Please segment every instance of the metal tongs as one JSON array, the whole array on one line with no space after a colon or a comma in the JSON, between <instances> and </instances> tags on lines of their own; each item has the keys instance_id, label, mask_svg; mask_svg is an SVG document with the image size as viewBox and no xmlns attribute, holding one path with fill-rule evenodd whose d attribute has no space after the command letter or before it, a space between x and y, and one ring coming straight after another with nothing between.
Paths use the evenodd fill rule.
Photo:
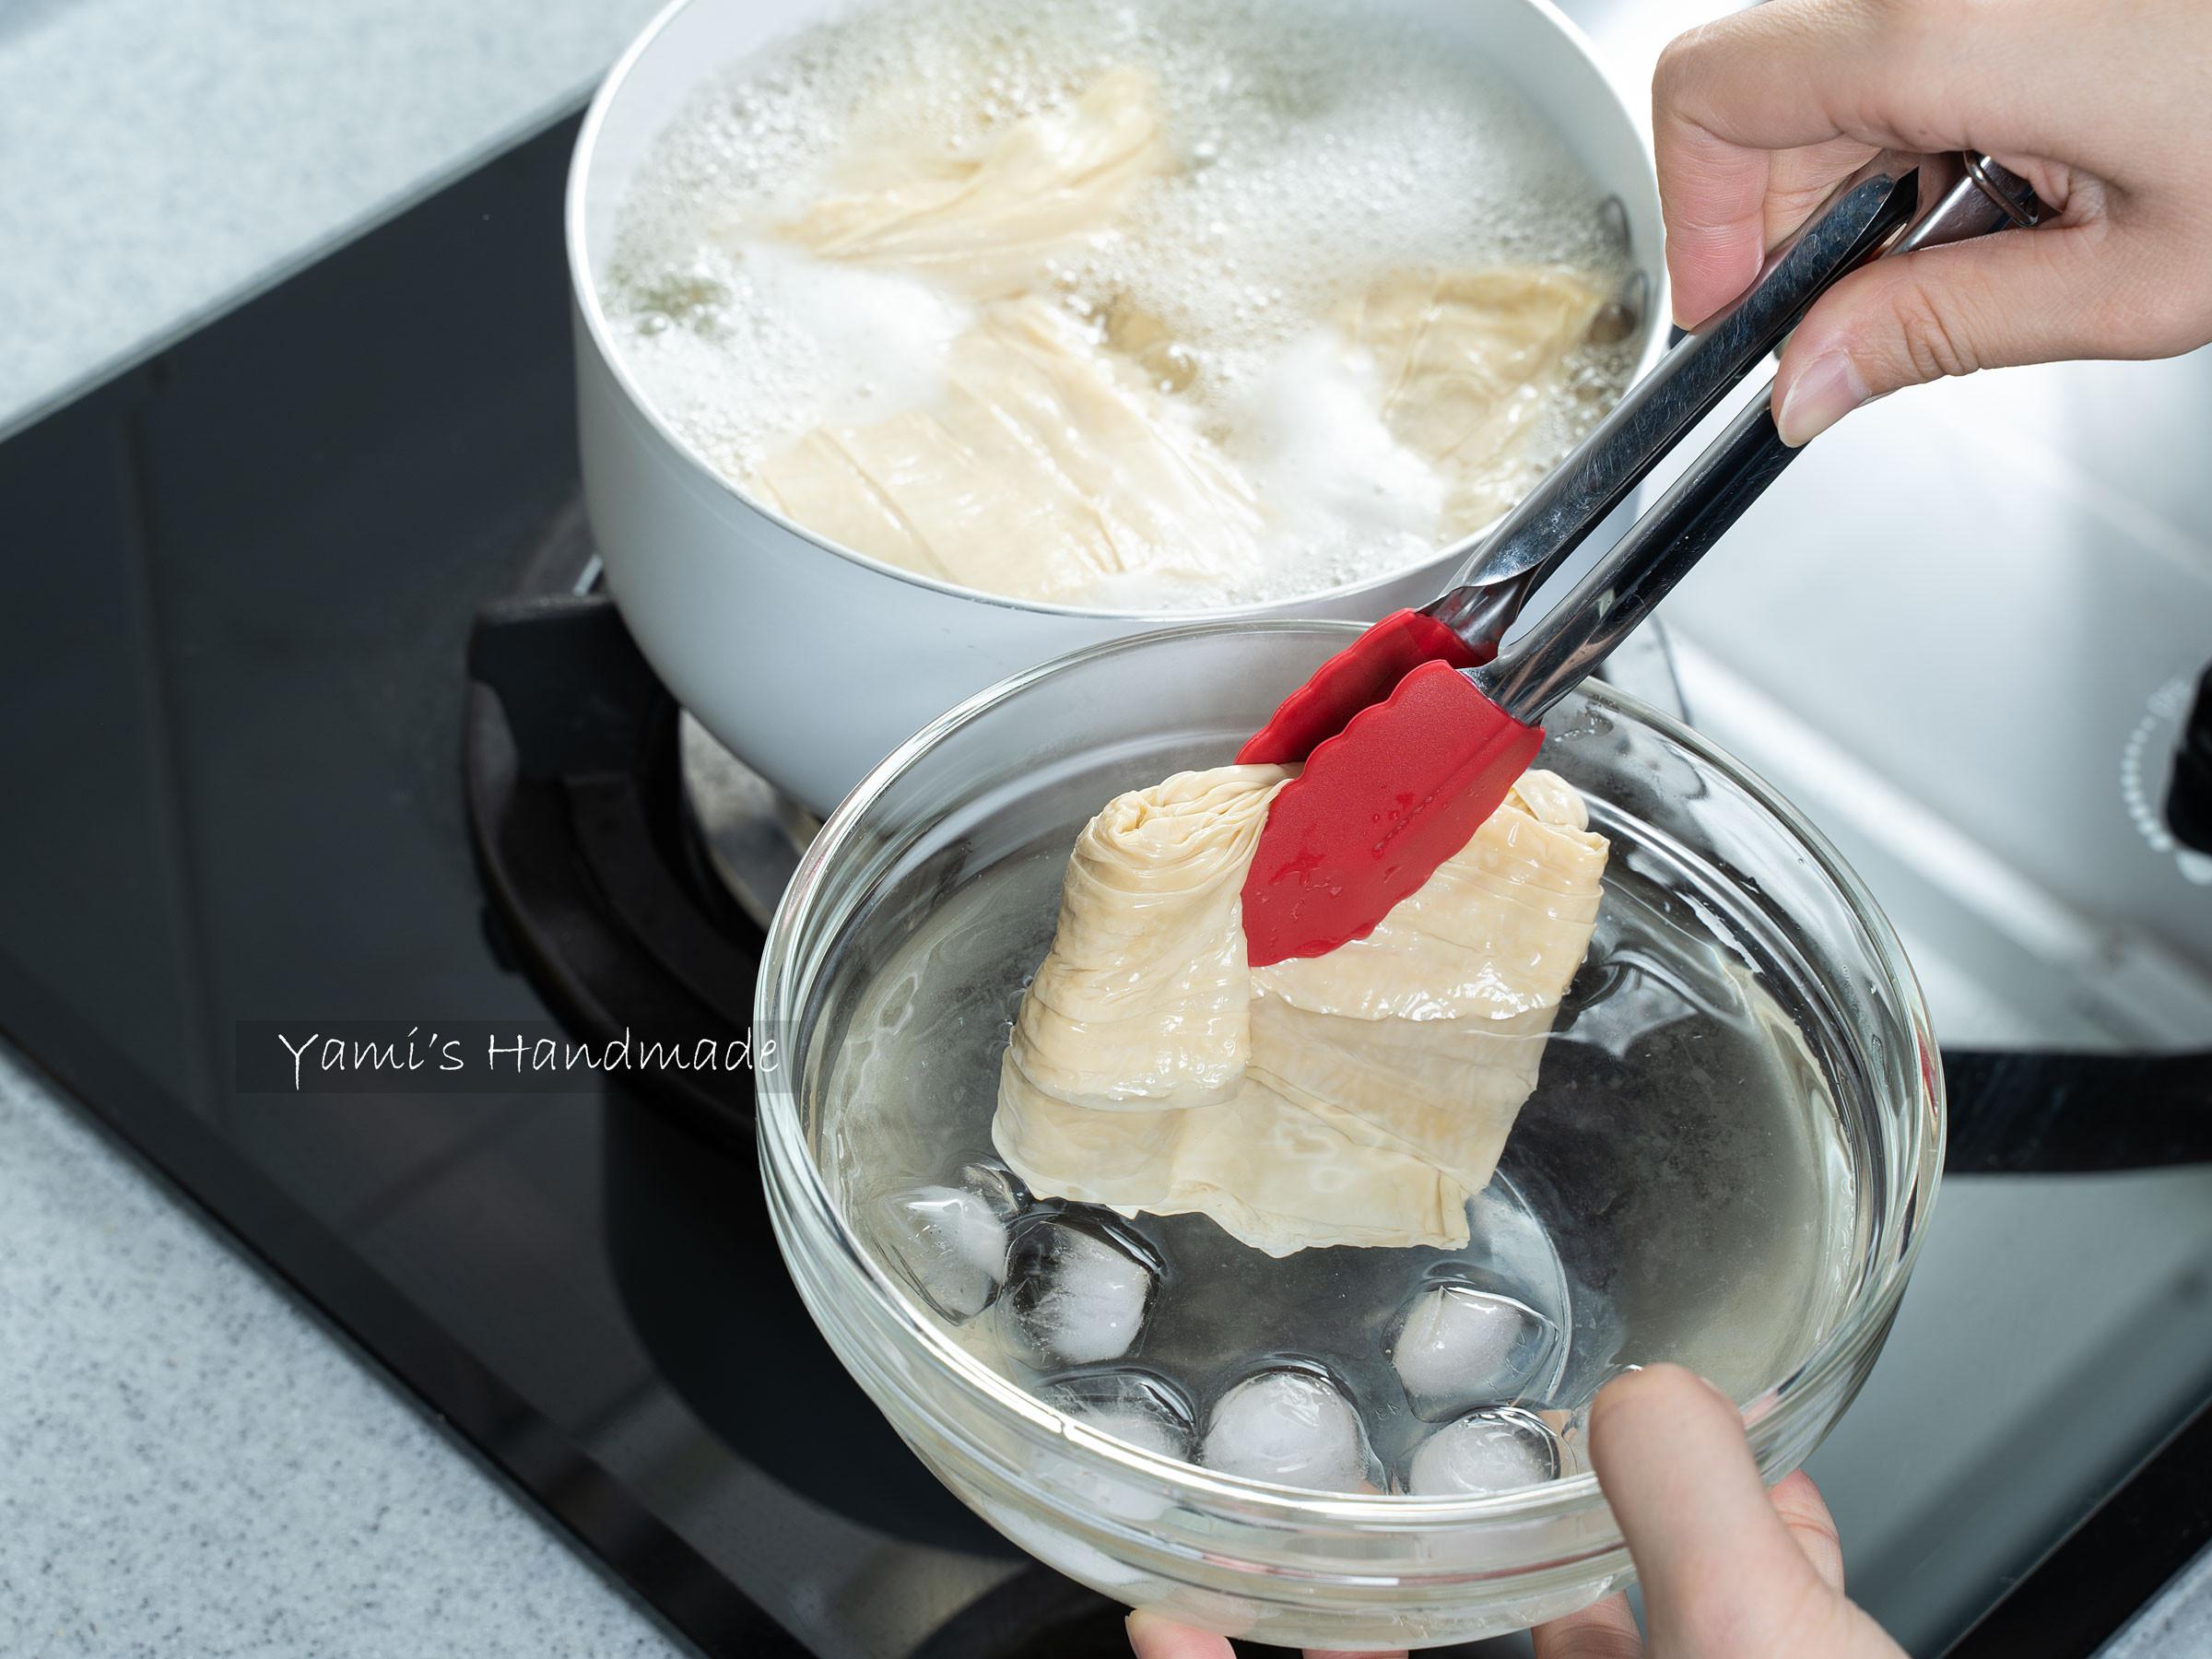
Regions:
<instances>
[{"instance_id":1,"label":"metal tongs","mask_svg":"<svg viewBox=\"0 0 2212 1659\"><path fill-rule=\"evenodd\" d=\"M1986 155L1905 156L1880 155L1841 186L1826 206L1771 255L1759 280L1735 306L1674 347L1564 461L1477 546L1447 590L1420 611L1449 628L1474 656L1476 683L1497 706L1530 725L1606 657L1799 453L1780 440L1772 415L1772 380L1540 621L1500 653L1500 645L1527 600L1667 453L1776 347L1822 292L1870 258L1960 241L2008 227L2032 227L2050 213L2028 183Z\"/></svg>"},{"instance_id":2,"label":"metal tongs","mask_svg":"<svg viewBox=\"0 0 2212 1659\"><path fill-rule=\"evenodd\" d=\"M1770 383L1530 629L1503 644L1527 601L1636 486L1777 346L1822 292L1865 261L2038 222L2049 213L2027 183L1985 155L1931 158L1885 153L1854 174L1769 260L1757 282L1732 308L1676 347L1484 540L1436 601L1381 620L1288 697L1236 759L1305 766L1275 797L1241 893L1248 959L1255 965L1327 951L1365 934L1472 835L1537 753L1544 713L1599 665L1796 455L1777 434Z\"/></svg>"}]
</instances>

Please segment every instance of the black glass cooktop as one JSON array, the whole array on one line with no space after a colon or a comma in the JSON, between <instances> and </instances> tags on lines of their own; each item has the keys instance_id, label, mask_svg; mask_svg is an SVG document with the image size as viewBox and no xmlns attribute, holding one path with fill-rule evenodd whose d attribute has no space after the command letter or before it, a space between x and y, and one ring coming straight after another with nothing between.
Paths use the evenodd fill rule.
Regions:
<instances>
[{"instance_id":1,"label":"black glass cooktop","mask_svg":"<svg viewBox=\"0 0 2212 1659\"><path fill-rule=\"evenodd\" d=\"M758 935L707 873L677 785L676 712L592 586L594 560L580 513L559 199L574 121L560 124L0 445L0 504L14 588L0 626L0 1030L630 1586L674 1630L708 1653L861 1659L1077 1659L1123 1652L1120 1609L1024 1560L946 1495L899 1443L826 1351L797 1302L761 1217L743 1074L566 1091L491 1086L286 1095L240 1088L241 1032L485 1028L603 1033L633 1021L695 1032L742 1030ZM2033 1066L1956 1056L1957 1145L2013 1157L2018 1134L1975 1135L1973 1104L2065 1099ZM2206 1116L2156 1064L2129 1086L2144 1144L2201 1156ZM2081 1136L2047 1113L2035 1144L2059 1161L2135 1158L2109 1120Z\"/></svg>"},{"instance_id":2,"label":"black glass cooktop","mask_svg":"<svg viewBox=\"0 0 2212 1659\"><path fill-rule=\"evenodd\" d=\"M234 1065L241 1026L543 1030L603 994L640 1019L696 1030L745 1013L757 935L719 915L716 953L672 972L624 934L623 883L690 883L672 763L675 712L638 667L605 602L558 614L590 570L581 536L559 194L574 123L564 123L0 446L18 594L0 617L0 1026L40 1065L232 1230L701 1649L720 1653L888 1656L1114 1652L1119 1612L1019 1558L923 1472L830 1357L798 1304L761 1217L742 1076L705 1100L663 1090L244 1093ZM468 679L472 624L490 608L480 655L518 708ZM535 905L535 935L502 914L508 882ZM609 920L580 924L612 887Z\"/></svg>"}]
</instances>

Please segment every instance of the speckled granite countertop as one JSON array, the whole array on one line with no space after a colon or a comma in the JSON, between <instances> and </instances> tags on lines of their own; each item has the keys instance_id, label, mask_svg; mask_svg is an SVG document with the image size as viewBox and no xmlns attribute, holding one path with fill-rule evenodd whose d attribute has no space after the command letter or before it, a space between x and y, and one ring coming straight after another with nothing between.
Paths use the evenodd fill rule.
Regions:
<instances>
[{"instance_id":1,"label":"speckled granite countertop","mask_svg":"<svg viewBox=\"0 0 2212 1659\"><path fill-rule=\"evenodd\" d=\"M293 1303L3 1053L0 1056L0 1651L12 1654L599 1654L677 1653L675 1642ZM658 4L652 0L9 0L0 6L0 194L9 224L0 267L0 433L23 423L127 359L265 284L579 98Z\"/></svg>"},{"instance_id":2,"label":"speckled granite countertop","mask_svg":"<svg viewBox=\"0 0 2212 1659\"><path fill-rule=\"evenodd\" d=\"M655 9L655 0L7 0L0 6L0 194L8 225L0 253L0 433L291 267L580 97Z\"/></svg>"},{"instance_id":3,"label":"speckled granite countertop","mask_svg":"<svg viewBox=\"0 0 2212 1659\"><path fill-rule=\"evenodd\" d=\"M278 1289L0 1049L0 1652L28 1659L85 1654L519 1656L669 1654L687 1652Z\"/></svg>"},{"instance_id":4,"label":"speckled granite countertop","mask_svg":"<svg viewBox=\"0 0 2212 1659\"><path fill-rule=\"evenodd\" d=\"M2207 1547L2169 1584L2164 1592L2101 1650L2097 1659L2170 1659L2176 1655L2212 1654L2212 1547Z\"/></svg>"}]
</instances>

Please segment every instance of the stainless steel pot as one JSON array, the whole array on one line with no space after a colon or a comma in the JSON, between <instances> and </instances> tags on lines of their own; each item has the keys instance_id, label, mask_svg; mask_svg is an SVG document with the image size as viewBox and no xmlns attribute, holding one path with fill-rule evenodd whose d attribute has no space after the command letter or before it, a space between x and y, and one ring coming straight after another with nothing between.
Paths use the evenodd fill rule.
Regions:
<instances>
[{"instance_id":1,"label":"stainless steel pot","mask_svg":"<svg viewBox=\"0 0 2212 1659\"><path fill-rule=\"evenodd\" d=\"M622 194L656 137L695 87L730 63L839 9L832 0L676 0L632 44L597 93L581 130L569 183L565 227L575 312L580 440L587 505L611 590L639 646L678 699L726 746L805 806L825 815L877 761L930 718L1007 674L1088 644L1193 617L1010 601L899 570L811 535L722 479L646 401L617 353L598 294ZM1471 41L1565 136L1594 181L1623 204L1633 256L1652 283L1643 314L1640 373L1658 354L1666 311L1659 211L1648 147L1630 110L1595 64L1585 38L1547 0L1384 0ZM1218 618L1324 617L1367 619L1431 597L1458 557L1448 548L1417 567L1326 593L1206 614Z\"/></svg>"}]
</instances>

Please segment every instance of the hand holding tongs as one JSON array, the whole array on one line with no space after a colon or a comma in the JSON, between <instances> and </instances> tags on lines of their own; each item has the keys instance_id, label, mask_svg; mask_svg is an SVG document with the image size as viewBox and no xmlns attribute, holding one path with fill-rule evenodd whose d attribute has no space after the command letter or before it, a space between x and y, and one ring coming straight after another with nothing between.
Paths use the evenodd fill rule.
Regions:
<instances>
[{"instance_id":1,"label":"hand holding tongs","mask_svg":"<svg viewBox=\"0 0 2212 1659\"><path fill-rule=\"evenodd\" d=\"M1886 152L1853 175L1769 259L1759 278L1734 306L1677 345L1475 549L1448 589L1429 606L1386 618L1314 674L1238 754L1239 761L1310 761L1303 775L1277 794L1243 893L1248 948L1254 964L1320 952L1362 935L1465 841L1535 755L1543 713L1597 666L1795 456L1776 431L1770 384L1536 624L1501 652L1500 642L1528 599L1677 443L1777 347L1821 293L1865 261L2038 222L2048 212L2026 182L1986 156L1912 157Z\"/></svg>"},{"instance_id":2,"label":"hand holding tongs","mask_svg":"<svg viewBox=\"0 0 2212 1659\"><path fill-rule=\"evenodd\" d=\"M1918 159L1890 153L1866 165L1770 258L1759 280L1733 308L1672 349L1573 453L1482 541L1445 594L1423 608L1488 663L1476 681L1504 712L1530 724L1602 661L1798 453L1777 435L1771 382L1552 610L1497 661L1499 642L1535 589L1686 434L1786 335L1819 295L1868 259L1959 241L2012 226L2031 227L2049 212L2026 182L1984 154ZM1914 219L1915 200L1932 204Z\"/></svg>"}]
</instances>

